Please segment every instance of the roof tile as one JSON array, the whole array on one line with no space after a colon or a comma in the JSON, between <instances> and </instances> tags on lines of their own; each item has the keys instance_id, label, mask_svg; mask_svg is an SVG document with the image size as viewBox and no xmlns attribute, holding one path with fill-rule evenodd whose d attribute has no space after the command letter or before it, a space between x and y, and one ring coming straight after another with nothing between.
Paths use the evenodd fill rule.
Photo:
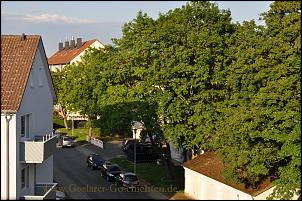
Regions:
<instances>
[{"instance_id":1,"label":"roof tile","mask_svg":"<svg viewBox=\"0 0 302 201\"><path fill-rule=\"evenodd\" d=\"M1 110L10 110L16 112L19 108L22 98L27 82L29 74L31 69L38 45L41 39L40 35L26 35L26 40L21 40L21 35L1 35Z\"/></svg>"},{"instance_id":2,"label":"roof tile","mask_svg":"<svg viewBox=\"0 0 302 201\"><path fill-rule=\"evenodd\" d=\"M60 51L58 51L53 55L49 58L48 59L48 63L49 65L66 64L70 63L71 59L72 60L78 55L85 50L92 44L96 41L98 40L94 39L92 40L90 40L85 42L84 41L82 46L78 48L78 47L71 48L66 50L67 49L64 49Z\"/></svg>"}]
</instances>

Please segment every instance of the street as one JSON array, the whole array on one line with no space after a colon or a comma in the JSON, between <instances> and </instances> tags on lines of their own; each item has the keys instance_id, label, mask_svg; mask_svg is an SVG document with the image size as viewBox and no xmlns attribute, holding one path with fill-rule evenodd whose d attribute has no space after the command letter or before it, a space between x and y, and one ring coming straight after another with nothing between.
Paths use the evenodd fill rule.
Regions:
<instances>
[{"instance_id":1,"label":"street","mask_svg":"<svg viewBox=\"0 0 302 201\"><path fill-rule=\"evenodd\" d=\"M103 150L94 146L95 145L87 144L77 145L73 148L57 148L54 154L54 180L59 184L58 190L64 191L69 199L140 199L167 199L169 198L159 192L154 191L148 187L143 188L142 192L122 192L121 189L115 187L114 183L107 182L104 178L101 177L99 170L92 170L86 166L86 158L91 153L98 153L105 159L113 158L122 155L120 148L120 144L116 143L114 144L110 144Z\"/></svg>"}]
</instances>

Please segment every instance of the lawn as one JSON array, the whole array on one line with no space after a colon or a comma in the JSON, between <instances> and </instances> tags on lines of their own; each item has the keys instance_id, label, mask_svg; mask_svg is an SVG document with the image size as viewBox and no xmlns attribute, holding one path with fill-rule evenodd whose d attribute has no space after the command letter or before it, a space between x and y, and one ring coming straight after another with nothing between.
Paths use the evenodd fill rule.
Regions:
<instances>
[{"instance_id":1,"label":"lawn","mask_svg":"<svg viewBox=\"0 0 302 201\"><path fill-rule=\"evenodd\" d=\"M173 177L173 180L169 181L165 180L165 173L164 166L160 165L158 165L155 163L137 163L136 168L136 172L139 178L141 178L151 184L157 187L163 187L167 188L171 186L177 188L177 191L180 191L184 189L184 172L182 167L171 167L171 173ZM124 158L114 158L109 160L112 162L117 164L123 168L127 171L134 172L134 164L126 159Z\"/></svg>"}]
</instances>

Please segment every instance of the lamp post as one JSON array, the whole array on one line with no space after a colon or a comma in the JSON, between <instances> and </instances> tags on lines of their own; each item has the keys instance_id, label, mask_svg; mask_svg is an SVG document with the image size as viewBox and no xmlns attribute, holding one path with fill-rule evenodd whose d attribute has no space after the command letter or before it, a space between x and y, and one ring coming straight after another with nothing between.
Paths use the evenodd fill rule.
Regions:
<instances>
[{"instance_id":1,"label":"lamp post","mask_svg":"<svg viewBox=\"0 0 302 201\"><path fill-rule=\"evenodd\" d=\"M133 129L135 133L135 137L134 140L135 138L134 145L134 174L136 174L136 139L137 129Z\"/></svg>"},{"instance_id":2,"label":"lamp post","mask_svg":"<svg viewBox=\"0 0 302 201\"><path fill-rule=\"evenodd\" d=\"M139 135L140 135L141 131L146 129L143 122L133 121L130 123L132 124L132 128L134 137L133 138L135 139L134 144L134 172L136 175L136 136Z\"/></svg>"}]
</instances>

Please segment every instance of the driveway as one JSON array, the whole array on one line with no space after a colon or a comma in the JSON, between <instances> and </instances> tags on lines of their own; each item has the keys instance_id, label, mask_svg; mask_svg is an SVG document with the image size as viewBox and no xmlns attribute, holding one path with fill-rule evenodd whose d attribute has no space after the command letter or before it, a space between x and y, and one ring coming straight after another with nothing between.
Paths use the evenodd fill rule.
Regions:
<instances>
[{"instance_id":1,"label":"driveway","mask_svg":"<svg viewBox=\"0 0 302 201\"><path fill-rule=\"evenodd\" d=\"M69 199L170 199L159 192L154 190L148 186L143 185L145 190L142 190L145 192L120 192L113 183L108 182L101 177L99 170L94 170L94 171L87 167L86 162L87 156L91 153L98 153L105 159L107 159L124 156L121 150L121 141L112 141L105 144L105 149L103 150L93 145L85 143L72 148L57 148L54 154L54 178L55 182L59 183L60 189L66 193Z\"/></svg>"}]
</instances>

